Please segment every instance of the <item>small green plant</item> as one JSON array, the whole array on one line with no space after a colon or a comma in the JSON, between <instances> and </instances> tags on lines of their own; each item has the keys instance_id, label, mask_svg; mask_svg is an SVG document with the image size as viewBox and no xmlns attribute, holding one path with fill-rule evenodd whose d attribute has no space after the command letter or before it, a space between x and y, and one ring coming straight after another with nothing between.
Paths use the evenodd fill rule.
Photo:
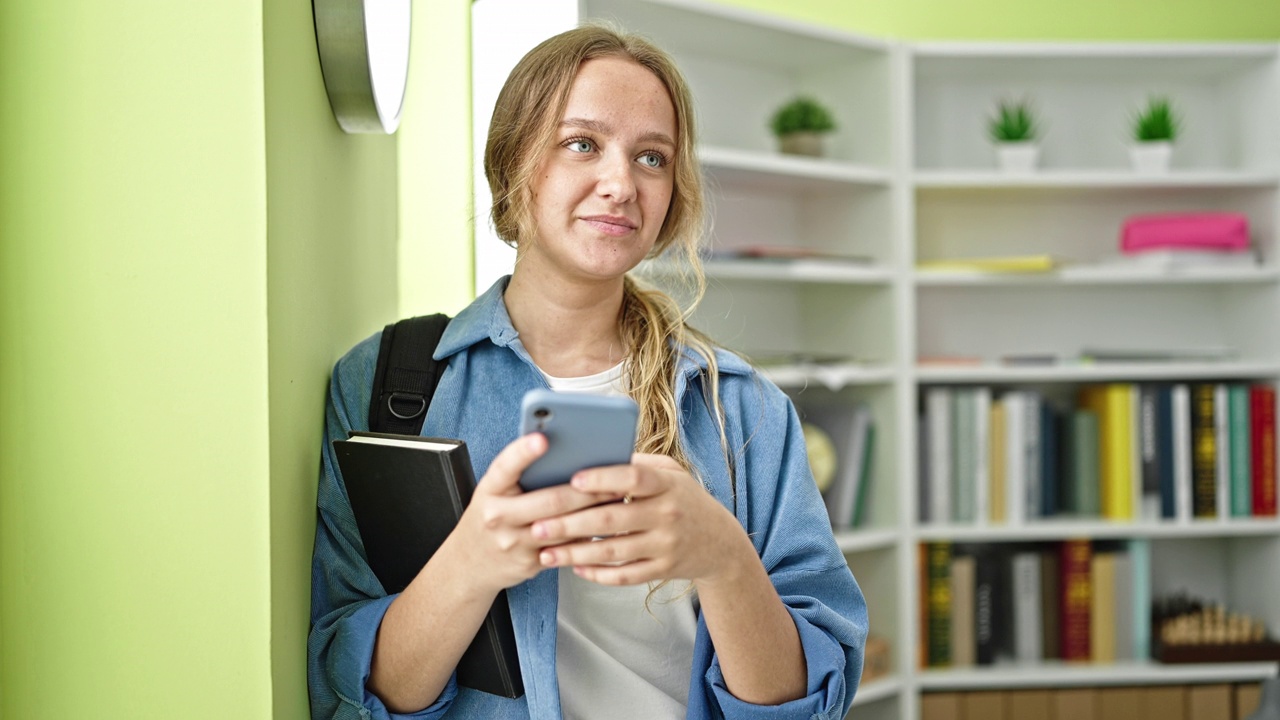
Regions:
<instances>
[{"instance_id":1,"label":"small green plant","mask_svg":"<svg viewBox=\"0 0 1280 720\"><path fill-rule=\"evenodd\" d=\"M837 128L829 110L811 97L799 96L779 108L771 119L770 126L775 135L782 136L792 133L805 131L819 133L828 132Z\"/></svg>"},{"instance_id":2,"label":"small green plant","mask_svg":"<svg viewBox=\"0 0 1280 720\"><path fill-rule=\"evenodd\" d=\"M1176 139L1180 129L1180 119L1173 109L1171 101L1165 97L1156 96L1149 99L1145 108L1133 117L1133 135L1135 140L1139 142L1156 142L1160 141L1171 142Z\"/></svg>"},{"instance_id":3,"label":"small green plant","mask_svg":"<svg viewBox=\"0 0 1280 720\"><path fill-rule=\"evenodd\" d=\"M991 139L997 142L1028 142L1036 139L1039 132L1039 127L1030 101L1004 101L998 102L996 114L988 119L988 131Z\"/></svg>"}]
</instances>

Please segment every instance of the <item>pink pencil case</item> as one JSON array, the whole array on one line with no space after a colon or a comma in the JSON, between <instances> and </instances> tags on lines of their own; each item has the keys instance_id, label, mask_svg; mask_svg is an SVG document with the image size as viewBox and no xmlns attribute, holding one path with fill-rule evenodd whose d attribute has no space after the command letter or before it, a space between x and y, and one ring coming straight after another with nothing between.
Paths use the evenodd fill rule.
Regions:
<instances>
[{"instance_id":1,"label":"pink pencil case","mask_svg":"<svg viewBox=\"0 0 1280 720\"><path fill-rule=\"evenodd\" d=\"M1176 213L1134 216L1125 220L1121 231L1120 247L1123 253L1139 253L1150 250L1169 249L1228 252L1245 252L1250 247L1248 218L1242 214L1236 213Z\"/></svg>"}]
</instances>

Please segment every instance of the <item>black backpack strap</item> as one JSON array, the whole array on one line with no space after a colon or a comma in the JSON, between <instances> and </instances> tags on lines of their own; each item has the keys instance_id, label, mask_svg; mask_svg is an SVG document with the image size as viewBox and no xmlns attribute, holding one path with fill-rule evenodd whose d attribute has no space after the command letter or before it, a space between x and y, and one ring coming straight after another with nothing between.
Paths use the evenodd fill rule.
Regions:
<instances>
[{"instance_id":1,"label":"black backpack strap","mask_svg":"<svg viewBox=\"0 0 1280 720\"><path fill-rule=\"evenodd\" d=\"M368 418L369 429L374 432L410 435L419 435L440 376L446 363L437 363L432 356L450 319L442 313L405 319L385 327L382 336L371 396Z\"/></svg>"}]
</instances>

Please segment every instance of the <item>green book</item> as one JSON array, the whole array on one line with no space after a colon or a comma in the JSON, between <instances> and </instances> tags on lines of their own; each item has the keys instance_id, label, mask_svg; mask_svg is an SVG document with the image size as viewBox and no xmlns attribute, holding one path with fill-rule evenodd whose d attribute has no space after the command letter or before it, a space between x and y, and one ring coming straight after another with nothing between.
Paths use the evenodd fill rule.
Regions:
<instances>
[{"instance_id":1,"label":"green book","mask_svg":"<svg viewBox=\"0 0 1280 720\"><path fill-rule=\"evenodd\" d=\"M1251 460L1251 428L1249 386L1243 384L1233 384L1228 386L1228 429L1230 461L1230 508L1232 517L1250 517L1253 513L1252 503Z\"/></svg>"},{"instance_id":2,"label":"green book","mask_svg":"<svg viewBox=\"0 0 1280 720\"><path fill-rule=\"evenodd\" d=\"M1073 412L1071 419L1071 449L1069 455L1070 465L1068 478L1072 488L1071 497L1073 501L1071 508L1077 516L1096 517L1100 516L1099 433L1098 415L1090 410L1078 409Z\"/></svg>"},{"instance_id":3,"label":"green book","mask_svg":"<svg viewBox=\"0 0 1280 720\"><path fill-rule=\"evenodd\" d=\"M947 667L952 664L951 647L951 623L952 602L950 580L950 566L952 558L952 547L949 541L939 541L926 544L927 575L928 579L927 597L928 639L927 643L928 663L929 667Z\"/></svg>"}]
</instances>

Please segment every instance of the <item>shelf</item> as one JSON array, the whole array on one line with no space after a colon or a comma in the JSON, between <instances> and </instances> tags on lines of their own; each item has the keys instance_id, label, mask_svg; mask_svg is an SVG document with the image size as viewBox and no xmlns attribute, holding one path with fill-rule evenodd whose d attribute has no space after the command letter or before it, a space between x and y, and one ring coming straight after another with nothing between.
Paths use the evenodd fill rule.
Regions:
<instances>
[{"instance_id":1,"label":"shelf","mask_svg":"<svg viewBox=\"0 0 1280 720\"><path fill-rule=\"evenodd\" d=\"M842 553L864 552L892 548L897 544L900 534L896 529L876 529L872 530L842 530L835 533L837 543Z\"/></svg>"},{"instance_id":2,"label":"shelf","mask_svg":"<svg viewBox=\"0 0 1280 720\"><path fill-rule=\"evenodd\" d=\"M1280 364L1265 362L1240 362L1232 363L1112 363L1033 366L971 365L943 365L916 367L916 380L921 383L991 383L996 384L1048 382L1157 381L1212 379L1216 380L1270 378L1280 376Z\"/></svg>"},{"instance_id":3,"label":"shelf","mask_svg":"<svg viewBox=\"0 0 1280 720\"><path fill-rule=\"evenodd\" d=\"M915 534L920 541L991 542L1054 541L1083 537L1094 539L1115 539L1138 538L1158 539L1171 538L1225 538L1275 535L1280 532L1280 521L1275 518L1249 518L1226 520L1196 520L1188 522L1110 522L1099 520L1051 520L1014 525L921 525Z\"/></svg>"},{"instance_id":4,"label":"shelf","mask_svg":"<svg viewBox=\"0 0 1280 720\"><path fill-rule=\"evenodd\" d=\"M981 668L919 671L918 684L922 690L944 690L1032 687L1057 687L1114 685L1146 685L1251 681L1275 677L1280 665L1270 662L1194 664L1162 664L1151 661L1132 661L1110 664L1073 664L1050 662L1032 665L1004 664Z\"/></svg>"},{"instance_id":5,"label":"shelf","mask_svg":"<svg viewBox=\"0 0 1280 720\"><path fill-rule=\"evenodd\" d=\"M917 190L958 190L981 189L1004 190L1075 190L1093 192L1105 192L1127 189L1135 190L1181 188L1193 189L1266 188L1280 184L1280 177L1274 173L1224 170L1174 170L1166 174L1139 174L1127 169L1089 171L1045 170L1024 174L1003 173L991 170L918 170L913 178Z\"/></svg>"},{"instance_id":6,"label":"shelf","mask_svg":"<svg viewBox=\"0 0 1280 720\"><path fill-rule=\"evenodd\" d=\"M1064 267L1055 271L1039 273L989 273L954 271L942 272L924 271L915 273L915 283L922 288L941 287L976 287L1068 285L1092 286L1099 285L1168 285L1264 283L1280 281L1280 268L1270 266L1226 268L1204 267L1190 267L1163 269L1134 267L1117 267L1105 265L1080 265Z\"/></svg>"},{"instance_id":7,"label":"shelf","mask_svg":"<svg viewBox=\"0 0 1280 720\"><path fill-rule=\"evenodd\" d=\"M894 675L873 680L859 687L850 707L867 704L881 700L898 696L903 687L902 680Z\"/></svg>"},{"instance_id":8,"label":"shelf","mask_svg":"<svg viewBox=\"0 0 1280 720\"><path fill-rule=\"evenodd\" d=\"M720 184L734 184L784 192L823 191L853 187L883 188L889 185L891 176L887 170L870 166L823 159L784 155L777 153L747 150L715 146L701 146L698 152L701 163L708 174Z\"/></svg>"},{"instance_id":9,"label":"shelf","mask_svg":"<svg viewBox=\"0 0 1280 720\"><path fill-rule=\"evenodd\" d=\"M744 260L709 260L704 263L705 275L714 279L839 284L886 284L892 281L892 271L876 265L864 265L817 260L795 260L783 261L742 259Z\"/></svg>"},{"instance_id":10,"label":"shelf","mask_svg":"<svg viewBox=\"0 0 1280 720\"><path fill-rule=\"evenodd\" d=\"M893 368L860 364L831 364L801 363L793 365L784 365L761 367L761 373L781 388L789 390L802 390L811 385L819 385L833 391L852 385L862 385L881 384L892 382L894 378Z\"/></svg>"}]
</instances>

